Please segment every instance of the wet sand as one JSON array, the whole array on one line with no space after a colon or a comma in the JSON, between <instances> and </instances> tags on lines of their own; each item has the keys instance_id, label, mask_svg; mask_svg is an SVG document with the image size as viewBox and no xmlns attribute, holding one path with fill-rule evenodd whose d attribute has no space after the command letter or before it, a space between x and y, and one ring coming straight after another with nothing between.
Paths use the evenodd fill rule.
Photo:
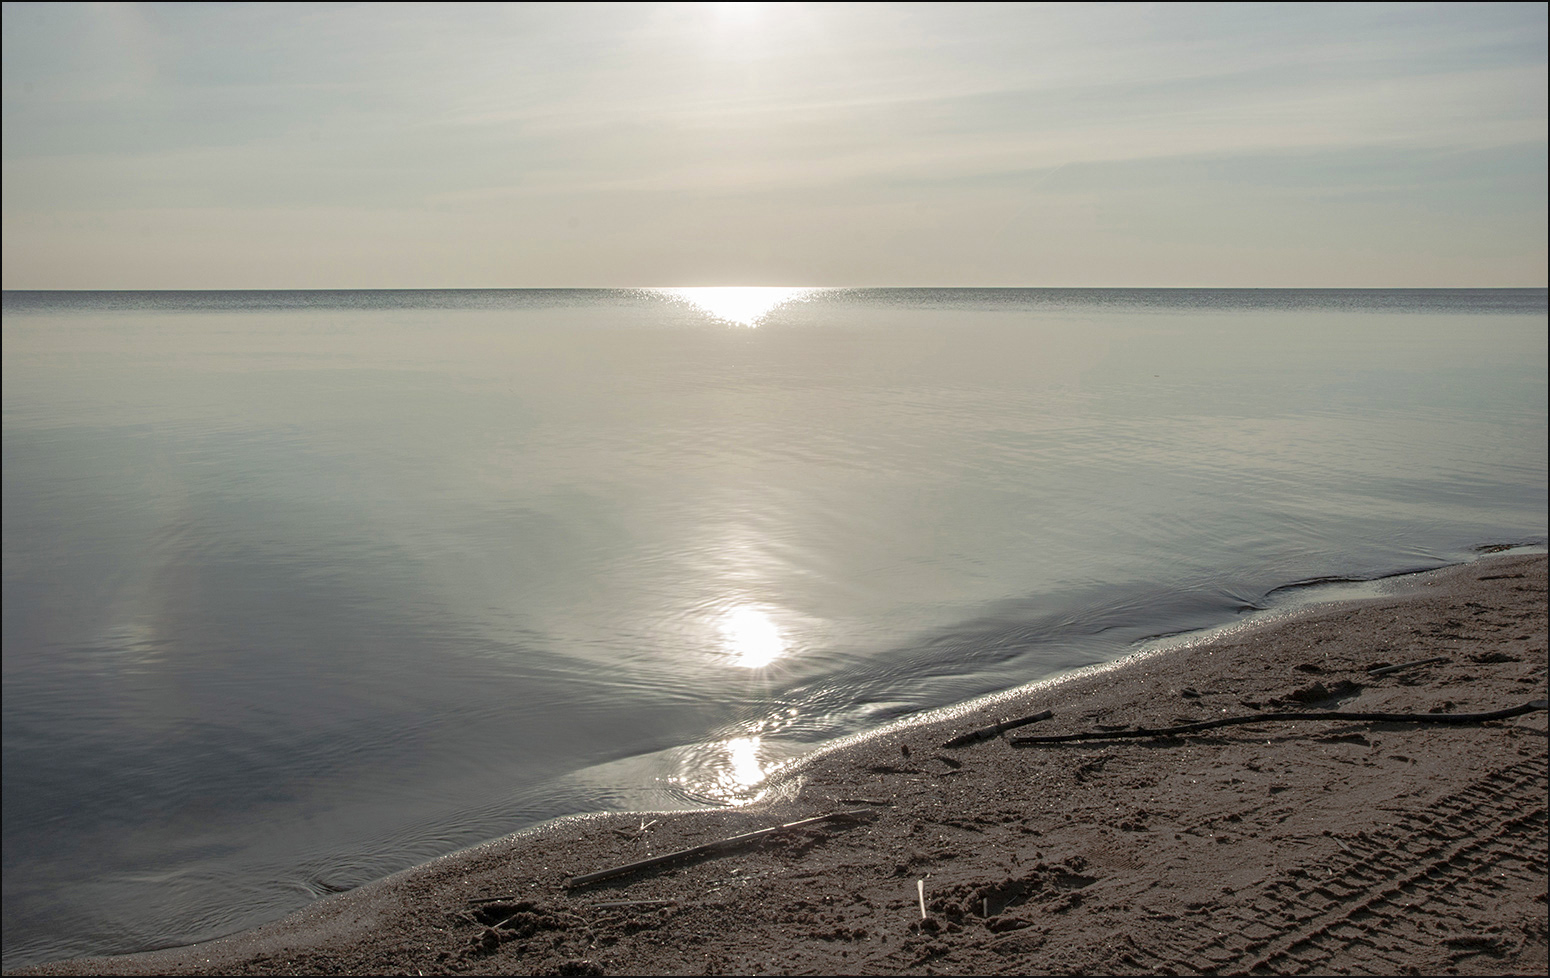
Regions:
<instances>
[{"instance_id":1,"label":"wet sand","mask_svg":"<svg viewBox=\"0 0 1550 978\"><path fill-rule=\"evenodd\" d=\"M1492 711L1546 697L1546 557L1501 556L1405 580L1387 597L1317 608L987 702L962 715L896 728L825 753L784 774L769 800L741 810L574 818L454 855L321 902L285 920L212 943L143 954L52 963L19 974L463 973L524 974L873 973L1315 973L1544 974L1547 966L1547 713L1472 725L1303 720L1221 728L1198 735L1017 747L1000 738L948 750L940 745L958 732L1048 709L1054 716L1008 734L1027 736L1195 722L1228 716L1323 710L1416 713ZM566 885L574 876L834 811L853 814L581 887ZM1381 674L1370 669L1436 657L1446 660Z\"/></svg>"}]
</instances>

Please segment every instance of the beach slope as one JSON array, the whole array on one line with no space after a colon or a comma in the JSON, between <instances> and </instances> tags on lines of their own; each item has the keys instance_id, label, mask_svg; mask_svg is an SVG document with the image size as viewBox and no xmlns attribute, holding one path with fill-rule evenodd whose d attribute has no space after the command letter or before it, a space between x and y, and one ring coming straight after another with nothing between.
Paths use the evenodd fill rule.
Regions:
<instances>
[{"instance_id":1,"label":"beach slope","mask_svg":"<svg viewBox=\"0 0 1550 978\"><path fill-rule=\"evenodd\" d=\"M1407 579L1383 597L1307 610L1005 697L951 718L900 728L824 753L787 774L769 801L742 810L575 818L466 851L326 900L280 922L209 944L113 958L79 959L25 970L32 974L487 973L957 973L1545 973L1547 964L1547 727L1543 710L1482 724L1301 720L1219 728L1194 735L1014 747L1005 737L944 749L947 739L977 726L1051 710L1051 718L1011 731L1011 737L1167 726L1235 716L1323 711L1455 714L1517 706L1546 697L1546 557L1500 556ZM764 828L836 812L849 813L580 887L573 877Z\"/></svg>"}]
</instances>

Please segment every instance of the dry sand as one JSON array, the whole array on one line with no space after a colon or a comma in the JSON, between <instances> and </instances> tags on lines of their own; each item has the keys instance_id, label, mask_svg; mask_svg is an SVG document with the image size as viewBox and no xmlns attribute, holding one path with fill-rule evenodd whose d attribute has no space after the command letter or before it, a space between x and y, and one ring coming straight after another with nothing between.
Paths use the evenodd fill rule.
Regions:
<instances>
[{"instance_id":1,"label":"dry sand","mask_svg":"<svg viewBox=\"0 0 1550 978\"><path fill-rule=\"evenodd\" d=\"M1486 711L1546 697L1546 557L1502 556L1417 577L1390 597L1315 609L1107 670L1023 691L961 717L891 730L816 758L785 775L778 797L744 810L574 818L431 863L324 901L273 925L200 946L39 966L28 973L595 973L628 974L769 973L1378 973L1545 974L1547 963L1547 713L1464 727L1308 720L1226 728L1201 736L1019 748L999 739L951 750L939 746L957 731L1049 708L1055 717L1014 733L1049 734L1287 710ZM574 889L570 876L809 816L854 809L866 817L817 824L727 851ZM1447 661L1378 676L1369 667L1436 657Z\"/></svg>"}]
</instances>

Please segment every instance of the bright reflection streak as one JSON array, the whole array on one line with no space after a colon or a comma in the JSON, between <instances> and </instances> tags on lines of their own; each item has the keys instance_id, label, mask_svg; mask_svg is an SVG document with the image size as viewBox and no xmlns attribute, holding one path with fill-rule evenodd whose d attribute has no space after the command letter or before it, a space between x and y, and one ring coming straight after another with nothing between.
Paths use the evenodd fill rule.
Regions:
<instances>
[{"instance_id":1,"label":"bright reflection streak","mask_svg":"<svg viewBox=\"0 0 1550 978\"><path fill-rule=\"evenodd\" d=\"M673 779L688 790L691 796L699 800L712 800L719 803L740 804L758 800L763 782L781 765L772 763L768 767L761 761L762 737L755 734L705 745L707 752L688 777Z\"/></svg>"},{"instance_id":2,"label":"bright reflection streak","mask_svg":"<svg viewBox=\"0 0 1550 978\"><path fill-rule=\"evenodd\" d=\"M756 801L765 795L771 781L788 763L782 757L778 739L773 747L763 741L766 735L775 735L797 719L798 711L791 709L743 728L730 737L709 741L688 749L683 755L684 761L680 774L670 779L682 788L687 796L701 802L708 801L720 804L744 804Z\"/></svg>"},{"instance_id":3,"label":"bright reflection streak","mask_svg":"<svg viewBox=\"0 0 1550 978\"><path fill-rule=\"evenodd\" d=\"M767 665L785 653L785 642L777 627L766 613L750 606L740 606L728 612L720 622L726 651L733 656L735 664L747 668L759 668Z\"/></svg>"},{"instance_id":4,"label":"bright reflection streak","mask_svg":"<svg viewBox=\"0 0 1550 978\"><path fill-rule=\"evenodd\" d=\"M803 298L815 290L808 288L780 287L700 287L662 290L665 294L698 308L718 320L748 327L755 327L777 306Z\"/></svg>"},{"instance_id":5,"label":"bright reflection streak","mask_svg":"<svg viewBox=\"0 0 1550 978\"><path fill-rule=\"evenodd\" d=\"M730 739L726 744L727 754L727 766L717 775L718 786L723 793L733 796L743 794L763 781L766 772L759 758L760 736Z\"/></svg>"}]
</instances>

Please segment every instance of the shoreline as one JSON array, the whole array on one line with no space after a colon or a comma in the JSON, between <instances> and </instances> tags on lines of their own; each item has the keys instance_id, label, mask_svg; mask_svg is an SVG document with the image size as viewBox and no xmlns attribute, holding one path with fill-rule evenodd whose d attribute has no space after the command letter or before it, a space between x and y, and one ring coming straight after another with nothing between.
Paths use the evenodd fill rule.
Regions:
<instances>
[{"instance_id":1,"label":"shoreline","mask_svg":"<svg viewBox=\"0 0 1550 978\"><path fill-rule=\"evenodd\" d=\"M1294 609L1144 650L1116 662L904 721L819 750L781 773L761 802L739 809L574 816L453 854L314 904L280 921L205 944L111 957L56 961L7 973L62 974L426 972L431 973L947 972L954 973L1296 971L1543 973L1546 965L1546 713L1461 727L1318 721L1232 728L1208 736L1018 748L998 739L949 750L939 744L968 728L1049 709L1055 716L1014 733L1052 734L1297 709L1462 713L1517 705L1546 697L1546 555L1491 556L1414 576L1388 595ZM867 814L793 829L760 844L571 889L571 877L754 830L843 810ZM1378 676L1369 667L1442 656L1448 660Z\"/></svg>"}]
</instances>

